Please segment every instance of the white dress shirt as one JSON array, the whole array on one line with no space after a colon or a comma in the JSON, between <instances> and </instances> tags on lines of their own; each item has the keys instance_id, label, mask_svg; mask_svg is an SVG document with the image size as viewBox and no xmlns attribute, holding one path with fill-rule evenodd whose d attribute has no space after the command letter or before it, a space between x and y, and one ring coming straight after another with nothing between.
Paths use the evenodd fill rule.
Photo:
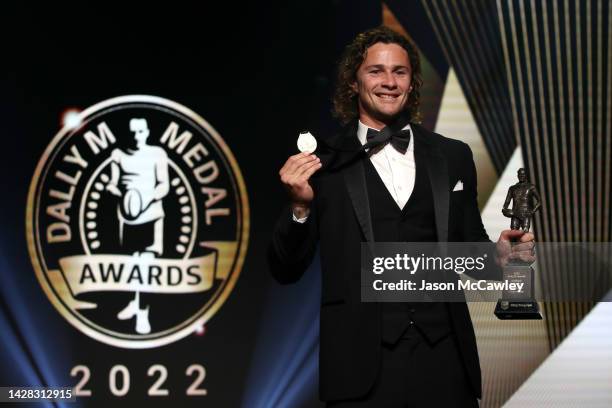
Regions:
<instances>
[{"instance_id":1,"label":"white dress shirt","mask_svg":"<svg viewBox=\"0 0 612 408\"><path fill-rule=\"evenodd\" d=\"M414 138L409 124L402 129L411 131L411 135L409 145L407 151L403 154L399 152L389 143L369 157L378 174L392 197L400 209L404 207L411 195L415 184L416 169L414 155ZM357 136L363 146L366 142L368 126L359 121L358 125ZM306 221L308 217L304 217L299 219L293 214L293 220L302 223Z\"/></svg>"}]
</instances>

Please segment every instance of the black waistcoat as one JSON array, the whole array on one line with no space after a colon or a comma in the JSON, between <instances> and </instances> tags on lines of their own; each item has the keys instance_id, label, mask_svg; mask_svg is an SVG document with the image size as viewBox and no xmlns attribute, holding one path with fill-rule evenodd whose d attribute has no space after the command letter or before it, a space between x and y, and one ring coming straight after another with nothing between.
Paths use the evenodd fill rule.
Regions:
<instances>
[{"instance_id":1,"label":"black waistcoat","mask_svg":"<svg viewBox=\"0 0 612 408\"><path fill-rule=\"evenodd\" d=\"M376 242L437 242L433 196L426 164L418 154L416 145L415 149L416 175L414 188L404 208L400 209L380 177L374 166L369 159L365 159L365 174L369 199L374 237ZM394 344L401 338L404 333L408 333L411 325L415 325L430 342L435 342L451 331L451 325L446 304L440 303L397 303L383 302L382 307L382 338L385 343ZM407 181L400 186L407 189Z\"/></svg>"}]
</instances>

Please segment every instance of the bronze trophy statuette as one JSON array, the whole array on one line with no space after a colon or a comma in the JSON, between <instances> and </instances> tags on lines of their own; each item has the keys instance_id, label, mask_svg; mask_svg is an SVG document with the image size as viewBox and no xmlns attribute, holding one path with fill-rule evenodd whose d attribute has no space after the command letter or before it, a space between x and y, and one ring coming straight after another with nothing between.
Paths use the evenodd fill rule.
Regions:
<instances>
[{"instance_id":1,"label":"bronze trophy statuette","mask_svg":"<svg viewBox=\"0 0 612 408\"><path fill-rule=\"evenodd\" d=\"M503 269L503 279L512 282L524 284L522 291L503 291L502 298L498 301L494 313L500 319L527 320L542 319L538 304L534 297L533 292L535 288L534 283L534 271L532 267L533 262L528 262L518 259L511 259ZM509 188L502 212L504 216L511 218L511 229L529 232L532 216L540 207L540 198L535 186L527 180L525 168L520 168L517 173L519 182ZM508 208L512 200L512 209Z\"/></svg>"}]
</instances>

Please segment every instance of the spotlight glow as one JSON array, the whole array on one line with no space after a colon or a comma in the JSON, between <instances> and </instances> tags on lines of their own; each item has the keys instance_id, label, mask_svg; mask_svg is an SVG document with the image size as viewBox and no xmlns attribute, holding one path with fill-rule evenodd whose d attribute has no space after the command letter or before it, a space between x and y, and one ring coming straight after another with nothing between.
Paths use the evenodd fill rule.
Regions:
<instances>
[{"instance_id":1,"label":"spotlight glow","mask_svg":"<svg viewBox=\"0 0 612 408\"><path fill-rule=\"evenodd\" d=\"M73 129L78 127L81 123L80 110L74 108L70 108L65 110L62 114L62 123L63 127L65 127L69 129Z\"/></svg>"}]
</instances>

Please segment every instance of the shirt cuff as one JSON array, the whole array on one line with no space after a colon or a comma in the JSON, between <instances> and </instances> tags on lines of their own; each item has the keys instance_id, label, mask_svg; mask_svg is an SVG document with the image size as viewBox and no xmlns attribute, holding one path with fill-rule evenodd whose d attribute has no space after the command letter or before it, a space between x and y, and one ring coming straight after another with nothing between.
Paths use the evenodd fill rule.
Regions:
<instances>
[{"instance_id":1,"label":"shirt cuff","mask_svg":"<svg viewBox=\"0 0 612 408\"><path fill-rule=\"evenodd\" d=\"M292 215L293 221L301 224L305 223L308 218L308 216L306 216L302 218L297 218L292 212Z\"/></svg>"}]
</instances>

